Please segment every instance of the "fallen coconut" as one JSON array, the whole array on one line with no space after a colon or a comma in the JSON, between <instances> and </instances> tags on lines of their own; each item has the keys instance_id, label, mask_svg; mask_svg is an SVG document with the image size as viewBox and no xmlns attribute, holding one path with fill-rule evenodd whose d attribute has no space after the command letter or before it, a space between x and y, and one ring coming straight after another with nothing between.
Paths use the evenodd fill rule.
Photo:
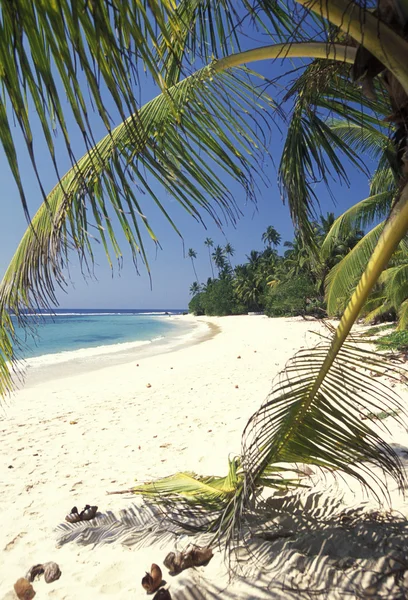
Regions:
<instances>
[{"instance_id":1,"label":"fallen coconut","mask_svg":"<svg viewBox=\"0 0 408 600\"><path fill-rule=\"evenodd\" d=\"M25 578L19 578L14 585L14 589L17 596L20 600L32 600L36 594L30 582Z\"/></svg>"}]
</instances>

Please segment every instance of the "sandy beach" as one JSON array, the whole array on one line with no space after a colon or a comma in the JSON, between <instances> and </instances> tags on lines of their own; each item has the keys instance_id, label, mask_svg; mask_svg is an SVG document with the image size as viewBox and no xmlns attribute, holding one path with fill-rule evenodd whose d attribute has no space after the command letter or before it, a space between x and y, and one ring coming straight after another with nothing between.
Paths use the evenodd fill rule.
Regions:
<instances>
[{"instance_id":1,"label":"sandy beach","mask_svg":"<svg viewBox=\"0 0 408 600\"><path fill-rule=\"evenodd\" d=\"M98 505L100 514L112 514L119 518L122 511L141 504L133 495L106 495L111 491L130 488L135 483L187 470L205 475L226 474L228 456L240 453L241 434L249 417L267 397L273 378L297 350L318 343L313 331L324 331L320 323L298 319L268 319L264 315L198 319L209 326L202 342L185 345L173 351L122 364L108 365L89 372L34 380L7 400L0 418L2 450L0 465L2 488L0 499L1 528L0 599L14 599L13 585L32 565L48 561L57 561L63 574L59 580L48 585L42 580L33 583L38 598L71 599L111 598L122 599L147 597L140 582L153 561L161 566L173 600L200 600L216 598L292 598L315 597L299 590L320 590L318 598L407 598L398 591L406 584L390 576L373 588L373 573L398 567L397 548L407 558L408 504L391 483L392 513L363 494L356 484L335 485L332 480L317 473L312 481L317 487L302 492L303 501L293 497L298 513L288 506L281 524L298 540L283 537L269 543L270 569L261 567L250 578L239 577L229 582L222 552L216 549L210 565L189 570L176 577L168 576L162 560L176 546L173 538L151 544L107 543L80 545L75 540L56 547L57 527L73 506ZM407 430L391 420L386 438L402 450L408 446ZM315 520L310 533L301 519L308 510ZM328 514L336 516L326 529L321 525ZM187 538L176 540L179 549L188 543Z\"/></svg>"}]
</instances>

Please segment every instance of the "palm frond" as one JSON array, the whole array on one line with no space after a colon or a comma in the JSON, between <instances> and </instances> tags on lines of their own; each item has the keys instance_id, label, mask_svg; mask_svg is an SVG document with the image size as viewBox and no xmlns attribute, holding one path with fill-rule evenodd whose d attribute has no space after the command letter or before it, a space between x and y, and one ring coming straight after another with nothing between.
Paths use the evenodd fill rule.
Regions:
<instances>
[{"instance_id":1,"label":"palm frond","mask_svg":"<svg viewBox=\"0 0 408 600\"><path fill-rule=\"evenodd\" d=\"M370 424L370 415L385 409L403 424L408 415L398 397L390 387L367 373L374 371L380 375L384 373L385 359L355 343L346 342L351 329L382 272L408 230L408 184L403 190L386 223L365 271L343 314L339 325L332 336L311 350L303 349L288 363L264 405L253 415L244 431L240 461L244 483L239 485L234 496L228 502L221 516L218 511L216 522L207 513L207 519L215 529L218 536L227 535L227 544L238 538L245 518L252 510L267 474L282 464L287 468L300 462L347 474L377 494L378 489L387 497L388 489L385 474L391 476L402 490L406 482L406 476L397 453ZM387 374L401 375L394 364L387 364ZM179 504L181 488L178 486L175 504ZM193 527L187 517L185 524L187 528ZM362 409L367 411L364 419L360 413ZM187 491L191 494L191 479ZM196 514L192 517L197 524Z\"/></svg>"},{"instance_id":2,"label":"palm frond","mask_svg":"<svg viewBox=\"0 0 408 600\"><path fill-rule=\"evenodd\" d=\"M350 252L336 265L330 271L326 279L326 293L327 311L329 315L338 315L347 303L368 263L368 262L384 228L384 222L381 222L362 238Z\"/></svg>"},{"instance_id":3,"label":"palm frond","mask_svg":"<svg viewBox=\"0 0 408 600\"><path fill-rule=\"evenodd\" d=\"M164 203L151 187L147 175L152 176L161 183L163 190L172 195L195 220L202 220L202 211L206 211L219 224L228 219L234 221L239 213L225 176L231 177L241 183L248 197L254 199L253 174L260 171L257 162L263 151L262 132L243 115L248 112L262 112L269 100L266 96L254 102L254 86L248 78L249 72L245 69L214 73L212 67L208 67L182 81L142 107L135 119L132 115L97 144L57 184L32 220L5 274L0 287L0 315L3 326L0 339L0 394L10 389L11 381L5 361L14 358L10 352L15 336L9 312L16 314L23 324L26 310L56 306L55 288L65 286L64 270L70 249L76 250L84 266L93 258L92 241L100 238L111 266L111 252L119 260L121 251L113 226L113 217L123 232L136 262L138 257L148 264L143 238L144 231L157 244L157 239L145 214L149 207L146 198L160 210L173 228L178 231Z\"/></svg>"},{"instance_id":4,"label":"palm frond","mask_svg":"<svg viewBox=\"0 0 408 600\"><path fill-rule=\"evenodd\" d=\"M376 354L354 344L343 344L325 377L316 387L316 377L321 370L330 348L330 340L321 343L313 350L302 350L291 359L280 376L265 404L252 416L244 432L242 452L242 469L249 474L245 486L250 490L266 466L276 463L308 463L344 472L358 479L365 485L382 485L381 481L374 482L376 476L369 465L376 465L393 475L400 485L403 480L399 460L395 453L367 423L361 420L360 412L363 408L373 413L382 406L399 411L403 408L396 394L389 394L385 384L367 377L367 368L377 371L384 364Z\"/></svg>"},{"instance_id":5,"label":"palm frond","mask_svg":"<svg viewBox=\"0 0 408 600\"><path fill-rule=\"evenodd\" d=\"M368 173L359 147L354 148L351 142L351 134L347 137L344 132L345 126L336 128L331 126L335 114L355 128L353 131L368 129L374 136L381 122L381 115L390 108L385 101L376 103L365 98L358 86L350 82L348 74L348 65L326 61L314 61L305 69L285 95L285 102L295 97L295 103L286 138L279 169L279 177L284 197L287 198L293 220L308 238L307 231L311 227L306 224L315 217L314 206L318 201L315 189L316 183L323 182L330 191L330 179L335 178L344 183L349 183L346 169L340 157L341 153L355 166ZM362 107L355 110L355 103ZM364 146L368 149L368 138ZM377 139L381 136L378 132Z\"/></svg>"},{"instance_id":6,"label":"palm frond","mask_svg":"<svg viewBox=\"0 0 408 600\"><path fill-rule=\"evenodd\" d=\"M395 149L391 152L387 149L382 155L379 160L377 168L372 176L370 180L370 195L375 195L382 192L395 190L398 186L395 170L392 165L395 154Z\"/></svg>"},{"instance_id":7,"label":"palm frond","mask_svg":"<svg viewBox=\"0 0 408 600\"><path fill-rule=\"evenodd\" d=\"M397 330L404 330L408 329L408 299L401 304L401 305L398 311L398 321Z\"/></svg>"},{"instance_id":8,"label":"palm frond","mask_svg":"<svg viewBox=\"0 0 408 600\"><path fill-rule=\"evenodd\" d=\"M88 149L95 145L87 101L82 90L87 89L91 103L96 109L107 131L112 130L112 116L107 107L115 107L123 121L131 113L137 121L136 87L138 83L137 64L141 61L161 90L166 88L155 60L159 34L169 41L168 18L174 11L174 4L168 1L146 0L141 4L138 0L130 0L126 2L97 0L80 6L76 3L39 1L34 3L0 1L0 79L3 97L0 103L0 138L26 210L27 208L11 124L15 120L20 129L40 185L41 181L35 156L35 143L30 122L34 110L38 116L51 158L58 173L53 135L57 126L61 131L69 157L75 162L66 119L65 94L76 125ZM32 111L27 100L27 95L32 101ZM152 17L157 27L152 27Z\"/></svg>"},{"instance_id":9,"label":"palm frond","mask_svg":"<svg viewBox=\"0 0 408 600\"><path fill-rule=\"evenodd\" d=\"M395 190L377 193L355 204L336 219L325 238L321 247L321 253L323 257L327 257L338 239L347 234L353 229L364 229L374 221L380 219L384 219L389 213L393 201L395 197Z\"/></svg>"},{"instance_id":10,"label":"palm frond","mask_svg":"<svg viewBox=\"0 0 408 600\"><path fill-rule=\"evenodd\" d=\"M385 287L385 293L391 305L397 310L408 297L408 256L405 256L405 263L387 268L382 275L381 280Z\"/></svg>"},{"instance_id":11,"label":"palm frond","mask_svg":"<svg viewBox=\"0 0 408 600\"><path fill-rule=\"evenodd\" d=\"M392 309L392 305L389 303L388 298L385 296L381 298L375 298L365 306L364 307L362 312L364 312L364 322L368 324L372 322L379 317L387 313ZM375 308L371 307L376 304Z\"/></svg>"},{"instance_id":12,"label":"palm frond","mask_svg":"<svg viewBox=\"0 0 408 600\"><path fill-rule=\"evenodd\" d=\"M347 144L351 146L356 152L361 152L366 153L371 157L375 159L379 159L386 149L395 154L395 148L389 136L386 132L379 129L369 122L364 124L347 121L343 119L333 119L328 122L330 129ZM381 121L379 121L377 126L381 125Z\"/></svg>"}]
</instances>

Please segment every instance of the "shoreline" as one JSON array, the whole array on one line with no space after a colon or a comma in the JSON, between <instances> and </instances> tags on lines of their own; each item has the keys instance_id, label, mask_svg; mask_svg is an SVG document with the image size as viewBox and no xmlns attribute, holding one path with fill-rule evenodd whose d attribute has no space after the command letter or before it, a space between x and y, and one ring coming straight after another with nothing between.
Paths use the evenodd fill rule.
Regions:
<instances>
[{"instance_id":1,"label":"shoreline","mask_svg":"<svg viewBox=\"0 0 408 600\"><path fill-rule=\"evenodd\" d=\"M51 354L47 354L20 360L15 378L16 382L18 389L38 386L45 382L68 377L80 374L84 374L145 359L149 357L173 352L185 347L189 347L210 339L220 331L220 327L203 319L194 317L190 315L177 315L172 318L183 323L191 323L192 327L189 331L181 333L175 332L169 336L160 336L151 340L119 343ZM20 377L24 381L22 385L17 383Z\"/></svg>"},{"instance_id":2,"label":"shoreline","mask_svg":"<svg viewBox=\"0 0 408 600\"><path fill-rule=\"evenodd\" d=\"M223 551L216 547L210 565L188 570L176 577L169 576L162 562L168 552L185 548L190 540L186 535L146 541L145 545L135 545L131 539L124 545L109 538L96 545L70 541L57 548L57 529L73 506L97 505L101 514L119 520L122 512L136 506L136 517L142 501L131 494L111 495L107 492L127 490L135 484L185 471L205 476L226 475L228 458L240 453L242 433L250 417L268 397L272 380L297 350L317 345L317 333L325 332L322 323L294 318L269 319L264 316L240 316L236 317L204 317L211 325L204 343L189 344L169 352L126 363L46 381L18 391L7 401L0 419L1 444L0 477L3 484L0 502L3 525L0 535L2 558L0 565L0 600L14 600L13 583L40 561L57 561L63 573L59 580L49 585L42 580L33 583L39 598L61 600L104 596L107 600L146 599L146 594L139 582L152 563L160 564L174 600L211 600L215 597L230 599L288 600L288 587L316 589L329 585L331 600L360 597L347 591L350 584L368 588L367 576L384 564L384 554L395 550L395 526L373 521L375 546L364 547L360 528L354 544L352 525L329 520L344 513L368 515L370 510L387 514L372 497L365 496L354 482L351 486L315 471L299 502L295 493L275 497L276 503L292 497L293 507L278 524L294 533L270 542L268 569L258 566L255 573L229 582ZM407 430L388 417L389 434L386 439L406 449ZM408 504L391 485L389 491L395 511L408 518ZM303 524L299 520L310 506L313 510ZM406 391L402 401L408 404Z\"/></svg>"}]
</instances>

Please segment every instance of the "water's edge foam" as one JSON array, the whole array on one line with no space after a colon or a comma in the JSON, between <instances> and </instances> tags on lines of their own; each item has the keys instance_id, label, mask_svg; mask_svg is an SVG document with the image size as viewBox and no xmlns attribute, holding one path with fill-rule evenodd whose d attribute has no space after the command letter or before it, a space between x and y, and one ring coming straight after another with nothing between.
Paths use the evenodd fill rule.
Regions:
<instances>
[{"instance_id":1,"label":"water's edge foam","mask_svg":"<svg viewBox=\"0 0 408 600\"><path fill-rule=\"evenodd\" d=\"M156 355L171 352L186 346L195 344L211 337L216 332L208 322L175 317L172 318L181 324L190 326L189 331L174 331L172 335L155 337L151 340L119 343L51 354L28 358L20 362L17 369L14 369L15 374L23 377L25 381L24 387L31 387L53 379L57 379L126 363Z\"/></svg>"}]
</instances>

